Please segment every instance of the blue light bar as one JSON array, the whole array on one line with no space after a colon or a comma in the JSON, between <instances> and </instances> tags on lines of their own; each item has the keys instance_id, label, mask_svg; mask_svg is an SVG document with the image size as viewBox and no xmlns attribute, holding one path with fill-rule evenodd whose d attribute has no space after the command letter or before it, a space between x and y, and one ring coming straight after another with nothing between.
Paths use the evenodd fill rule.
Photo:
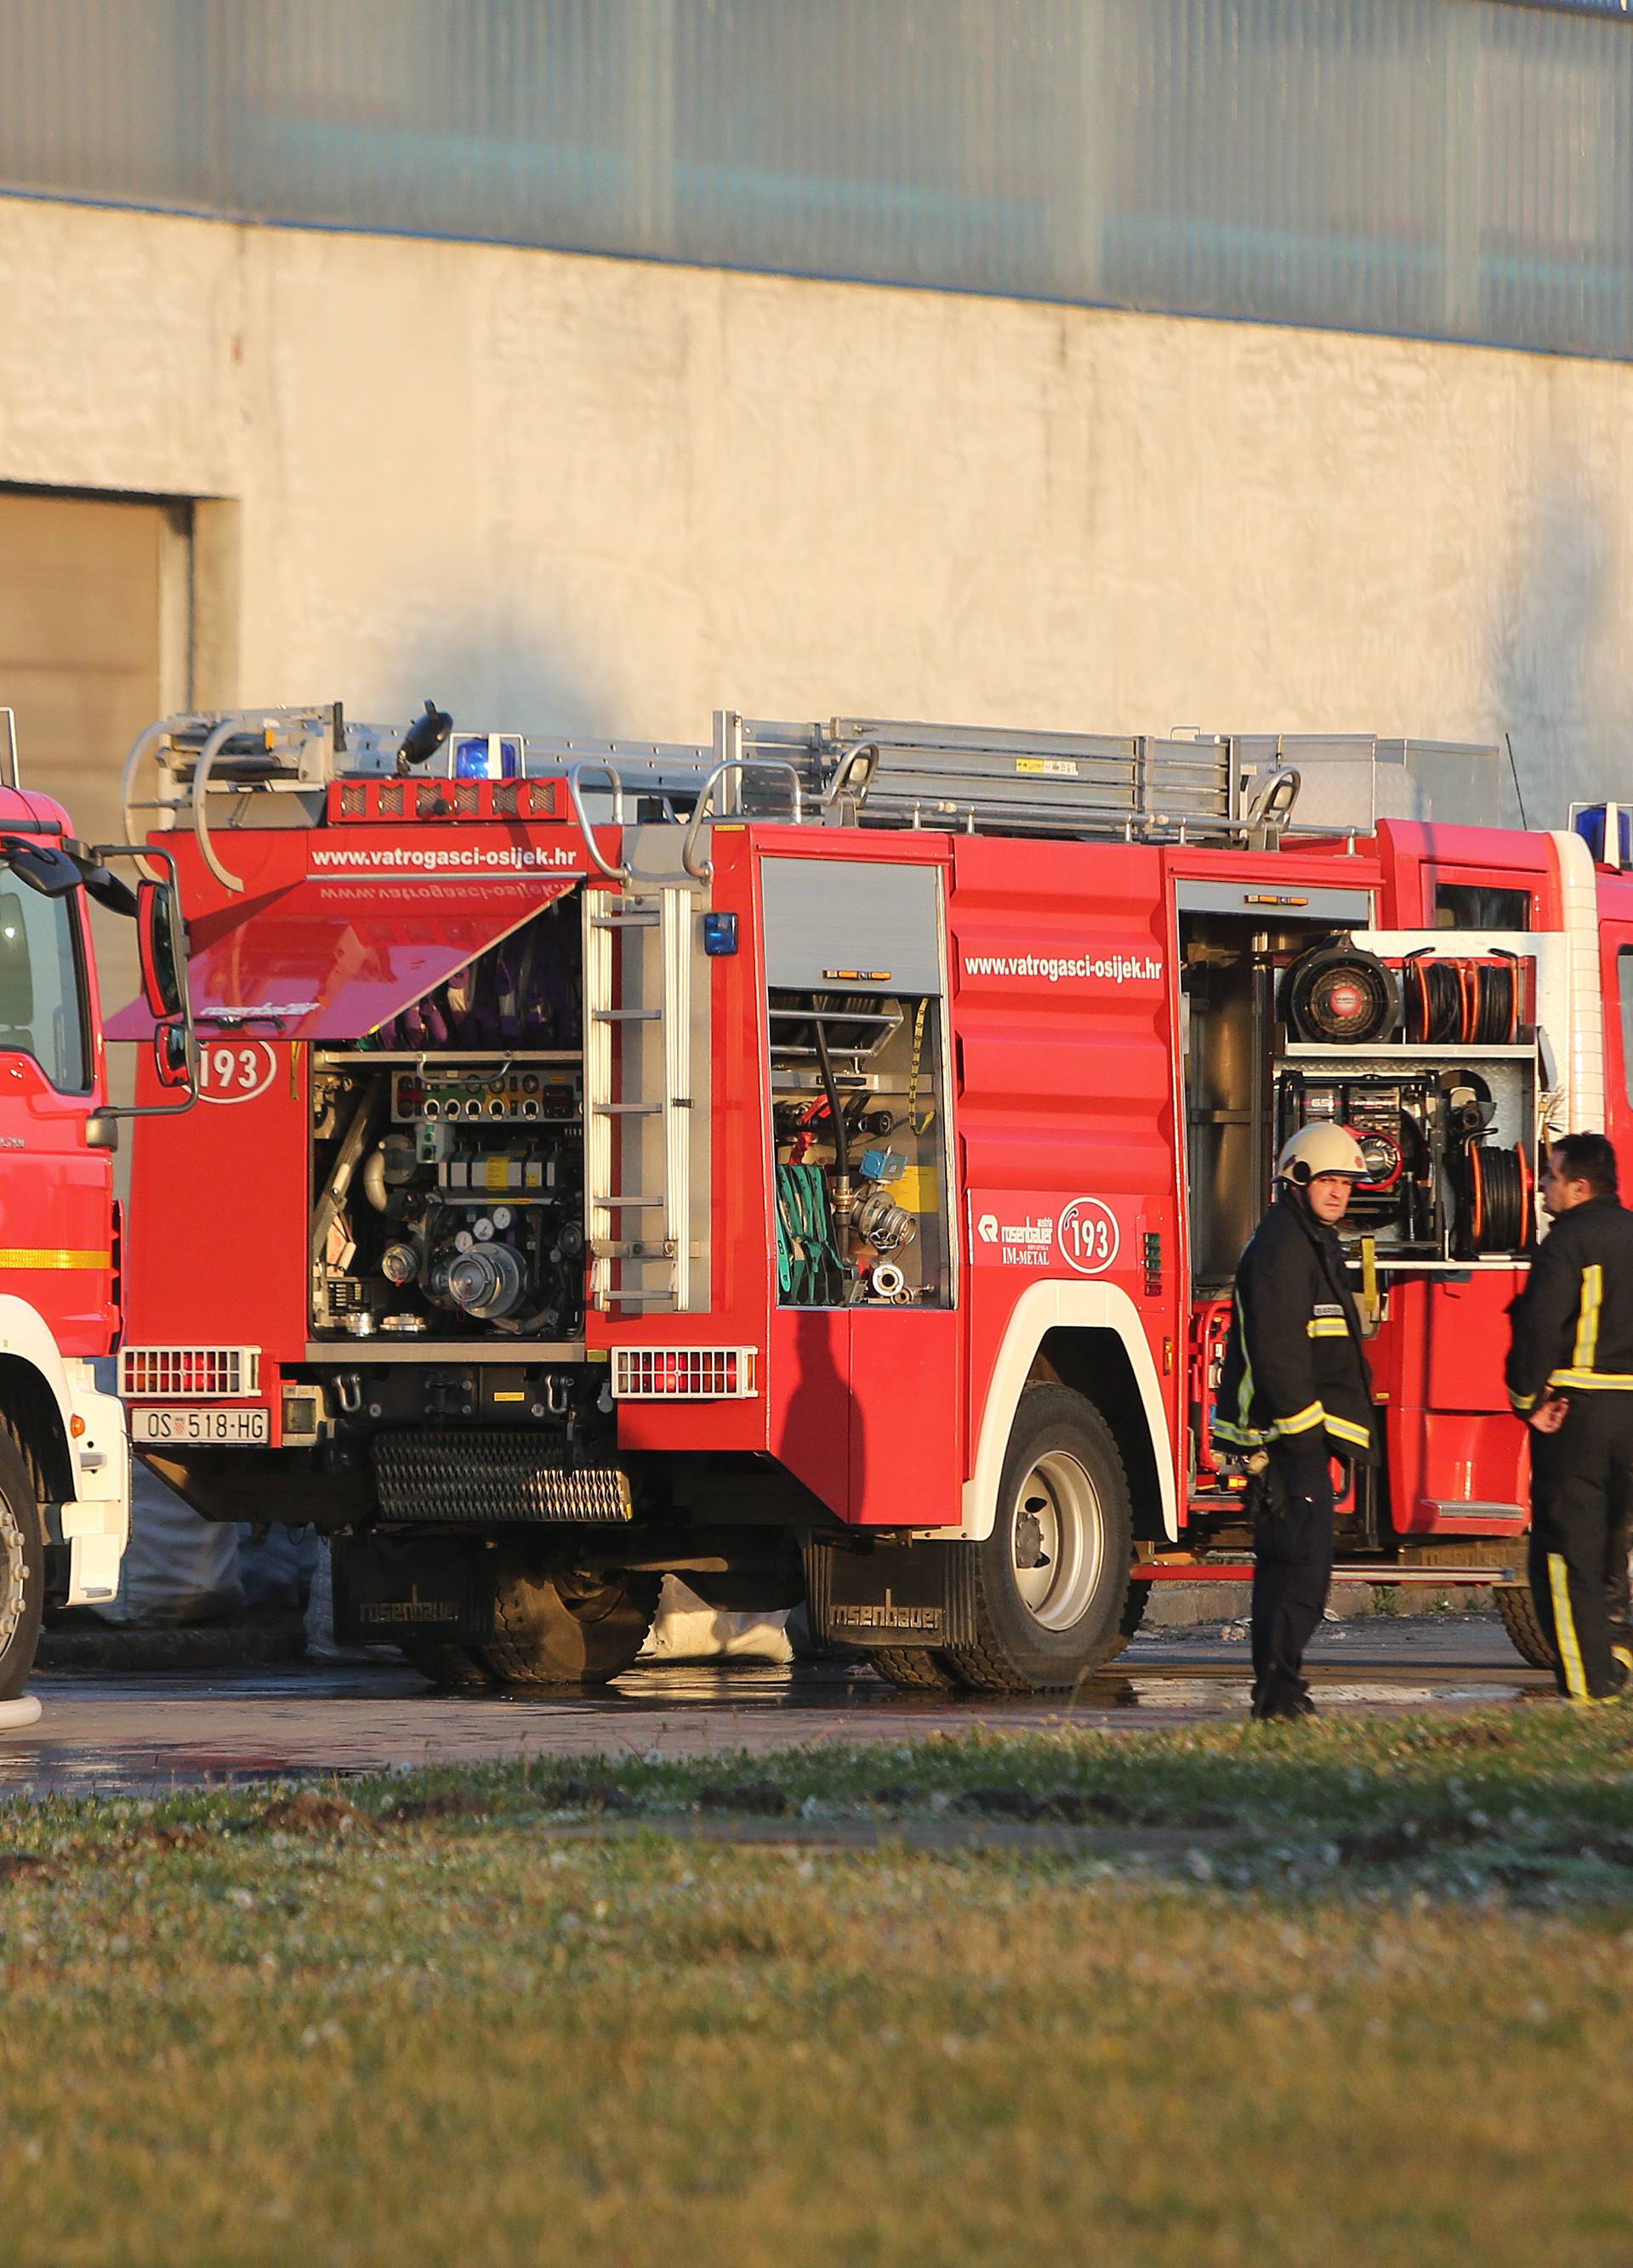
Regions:
<instances>
[{"instance_id":1,"label":"blue light bar","mask_svg":"<svg viewBox=\"0 0 1633 2268\"><path fill-rule=\"evenodd\" d=\"M452 777L462 779L517 779L523 775L522 741L520 736L506 734L455 734L452 743Z\"/></svg>"}]
</instances>

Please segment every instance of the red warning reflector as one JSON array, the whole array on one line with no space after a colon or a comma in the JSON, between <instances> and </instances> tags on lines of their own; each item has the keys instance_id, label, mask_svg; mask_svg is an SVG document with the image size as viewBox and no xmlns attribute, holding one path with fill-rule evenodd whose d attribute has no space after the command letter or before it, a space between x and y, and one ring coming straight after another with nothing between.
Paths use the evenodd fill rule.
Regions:
<instances>
[{"instance_id":1,"label":"red warning reflector","mask_svg":"<svg viewBox=\"0 0 1633 2268\"><path fill-rule=\"evenodd\" d=\"M757 1350L753 1348L691 1348L678 1349L629 1348L613 1351L611 1389L616 1399L671 1399L691 1400L750 1398L756 1392Z\"/></svg>"}]
</instances>

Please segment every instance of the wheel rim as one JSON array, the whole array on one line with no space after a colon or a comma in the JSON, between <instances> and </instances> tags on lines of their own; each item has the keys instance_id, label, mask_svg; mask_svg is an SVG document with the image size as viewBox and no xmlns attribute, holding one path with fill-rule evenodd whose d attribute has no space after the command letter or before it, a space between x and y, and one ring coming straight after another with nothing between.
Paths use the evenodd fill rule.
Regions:
<instances>
[{"instance_id":1,"label":"wheel rim","mask_svg":"<svg viewBox=\"0 0 1633 2268\"><path fill-rule=\"evenodd\" d=\"M23 1532L10 1505L0 1496L0 1656L4 1656L11 1646L22 1622L26 1604L25 1591L26 1553Z\"/></svg>"},{"instance_id":2,"label":"wheel rim","mask_svg":"<svg viewBox=\"0 0 1633 2268\"><path fill-rule=\"evenodd\" d=\"M1057 1631L1069 1629L1083 1618L1097 1587L1105 1555L1104 1523L1098 1494L1086 1468L1068 1451L1046 1452L1031 1468L1016 1495L1010 1519L1010 1550L1017 1594L1029 1615L1044 1629Z\"/></svg>"}]
</instances>

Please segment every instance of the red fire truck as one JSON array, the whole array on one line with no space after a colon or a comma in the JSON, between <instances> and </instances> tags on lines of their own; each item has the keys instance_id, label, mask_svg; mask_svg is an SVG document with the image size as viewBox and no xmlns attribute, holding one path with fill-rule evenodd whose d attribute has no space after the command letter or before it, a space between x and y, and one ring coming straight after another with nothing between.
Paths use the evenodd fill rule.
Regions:
<instances>
[{"instance_id":1,"label":"red fire truck","mask_svg":"<svg viewBox=\"0 0 1633 2268\"><path fill-rule=\"evenodd\" d=\"M111 1360L121 1323L121 1238L112 1163L119 1118L137 1114L111 1106L87 899L141 921L144 978L155 1032L155 1059L172 1097L151 1107L166 1116L190 1100L189 1035L181 972L181 934L173 879L151 879L135 894L105 863L121 850L82 844L59 804L19 787L11 712L1 710L6 751L0 762L0 1150L6 1153L0 1180L0 1704L20 1696L33 1661L42 1611L48 1605L92 1605L114 1599L129 1528L129 1466L123 1410L115 1391Z\"/></svg>"},{"instance_id":2,"label":"red fire truck","mask_svg":"<svg viewBox=\"0 0 1633 2268\"><path fill-rule=\"evenodd\" d=\"M1522 1581L1527 1448L1499 1385L1505 1312L1538 1230L1533 1166L1549 1130L1629 1124L1620 1000L1633 938L1633 890L1581 836L1373 816L1409 782L1460 765L1480 808L1481 753L1389 745L1016 735L846 719L806 727L719 717L713 747L595 746L458 729L431 706L404 736L314 708L170 719L131 751L128 800L149 778L190 917L203 1108L137 1134L133 1194L136 1311L121 1373L137 1449L205 1515L318 1523L333 1536L343 1631L395 1641L436 1678L540 1684L613 1676L635 1657L667 1570L720 1606L770 1608L807 1596L816 1634L862 1647L900 1684L1041 1692L1069 1688L1121 1645L1157 1580L1249 1572L1239 1484L1209 1429L1231 1274L1288 1133L1312 1118L1354 1128L1372 1167L1349 1223L1388 1446L1385 1469L1348 1484L1341 1556L1370 1581L1492 1582L1522 1652L1541 1648ZM1334 817L1311 786L1348 770L1365 808Z\"/></svg>"}]
</instances>

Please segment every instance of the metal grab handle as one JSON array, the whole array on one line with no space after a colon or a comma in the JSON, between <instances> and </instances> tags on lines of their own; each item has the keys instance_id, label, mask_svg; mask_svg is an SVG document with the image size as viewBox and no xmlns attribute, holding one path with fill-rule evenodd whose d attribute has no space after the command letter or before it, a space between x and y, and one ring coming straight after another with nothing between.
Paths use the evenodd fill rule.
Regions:
<instances>
[{"instance_id":1,"label":"metal grab handle","mask_svg":"<svg viewBox=\"0 0 1633 2268\"><path fill-rule=\"evenodd\" d=\"M696 881L706 883L712 880L713 869L713 858L698 861L694 856L698 836L710 812L714 789L729 772L745 772L750 769L776 770L787 774L793 785L793 822L799 825L803 816L801 777L794 764L788 760L764 757L730 758L718 765L709 776L696 801L682 850L682 863L686 873Z\"/></svg>"},{"instance_id":2,"label":"metal grab handle","mask_svg":"<svg viewBox=\"0 0 1633 2268\"><path fill-rule=\"evenodd\" d=\"M864 739L851 745L839 756L831 780L821 799L823 809L831 809L846 799L862 799L878 770L881 754L877 742Z\"/></svg>"},{"instance_id":3,"label":"metal grab handle","mask_svg":"<svg viewBox=\"0 0 1633 2268\"><path fill-rule=\"evenodd\" d=\"M137 826L133 793L140 765L167 735L170 719L162 719L145 727L133 743L126 757L122 777L122 803L125 841L135 844L148 831ZM159 879L144 858L138 857L136 863L142 878L154 881Z\"/></svg>"},{"instance_id":4,"label":"metal grab handle","mask_svg":"<svg viewBox=\"0 0 1633 2268\"><path fill-rule=\"evenodd\" d=\"M611 763L601 761L585 761L570 766L566 774L571 806L590 856L603 875L621 887L632 879L627 865L612 865L602 854L582 799L580 782L586 773L602 774L611 785L613 802L613 823L620 828L624 824L623 784L619 774Z\"/></svg>"},{"instance_id":5,"label":"metal grab handle","mask_svg":"<svg viewBox=\"0 0 1633 2268\"><path fill-rule=\"evenodd\" d=\"M243 894L245 883L224 867L215 851L206 816L206 797L211 770L225 742L245 728L247 719L234 716L213 727L196 760L192 786L195 836L206 866L223 887L235 894Z\"/></svg>"},{"instance_id":6,"label":"metal grab handle","mask_svg":"<svg viewBox=\"0 0 1633 2268\"><path fill-rule=\"evenodd\" d=\"M1241 825L1247 830L1265 829L1279 831L1285 827L1300 792L1303 777L1296 767L1284 766L1261 777L1244 811Z\"/></svg>"}]
</instances>

